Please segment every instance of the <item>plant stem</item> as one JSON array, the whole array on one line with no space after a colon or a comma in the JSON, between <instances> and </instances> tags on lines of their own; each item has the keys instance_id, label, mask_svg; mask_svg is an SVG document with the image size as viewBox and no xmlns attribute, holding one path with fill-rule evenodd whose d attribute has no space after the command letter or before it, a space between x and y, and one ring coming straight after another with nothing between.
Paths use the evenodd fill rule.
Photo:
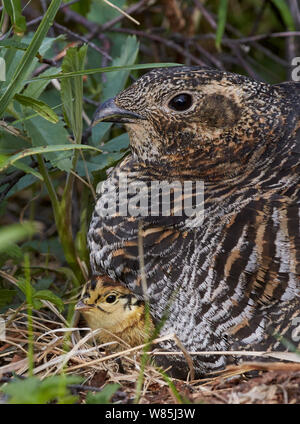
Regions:
<instances>
[{"instance_id":1,"label":"plant stem","mask_svg":"<svg viewBox=\"0 0 300 424\"><path fill-rule=\"evenodd\" d=\"M37 155L40 172L43 177L51 202L55 221L58 233L64 252L66 260L73 271L75 276L73 283L75 287L78 287L85 279L76 257L76 253L72 234L71 215L71 195L70 197L71 190L67 190L68 195L63 196L61 203L58 199L47 169L41 156L42 155Z\"/></svg>"},{"instance_id":2,"label":"plant stem","mask_svg":"<svg viewBox=\"0 0 300 424\"><path fill-rule=\"evenodd\" d=\"M28 354L27 354L29 366L29 376L33 376L34 360L34 349L33 342L34 344L33 333L33 326L32 311L33 307L32 302L32 291L30 277L30 262L29 255L27 252L24 256L25 282L26 280L26 298L28 307L27 311L28 319Z\"/></svg>"}]
</instances>

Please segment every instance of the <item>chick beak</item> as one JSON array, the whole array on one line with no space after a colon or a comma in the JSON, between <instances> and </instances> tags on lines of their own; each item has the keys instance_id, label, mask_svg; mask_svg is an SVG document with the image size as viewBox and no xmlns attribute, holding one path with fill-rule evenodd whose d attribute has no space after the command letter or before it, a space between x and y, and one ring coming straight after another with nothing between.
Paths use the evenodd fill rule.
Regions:
<instances>
[{"instance_id":1,"label":"chick beak","mask_svg":"<svg viewBox=\"0 0 300 424\"><path fill-rule=\"evenodd\" d=\"M94 115L92 125L93 126L101 122L107 122L128 123L132 123L139 119L145 119L140 115L134 112L123 109L118 107L115 103L115 99L111 98L98 107Z\"/></svg>"},{"instance_id":2,"label":"chick beak","mask_svg":"<svg viewBox=\"0 0 300 424\"><path fill-rule=\"evenodd\" d=\"M92 309L92 305L88 305L86 304L81 300L76 304L75 309L75 310L80 312Z\"/></svg>"}]
</instances>

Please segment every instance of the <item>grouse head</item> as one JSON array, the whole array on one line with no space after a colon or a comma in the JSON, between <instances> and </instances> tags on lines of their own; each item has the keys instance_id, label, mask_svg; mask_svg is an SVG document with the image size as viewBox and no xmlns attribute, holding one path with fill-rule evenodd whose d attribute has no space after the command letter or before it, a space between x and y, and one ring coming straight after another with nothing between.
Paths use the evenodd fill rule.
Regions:
<instances>
[{"instance_id":1,"label":"grouse head","mask_svg":"<svg viewBox=\"0 0 300 424\"><path fill-rule=\"evenodd\" d=\"M198 67L175 67L154 69L140 78L128 88L115 97L102 104L95 114L95 122L104 121L124 123L129 134L132 152L140 162L162 169L166 172L166 166L170 175L185 171L195 176L210 179L222 179L226 176L231 176L244 172L246 168L253 168L264 164L264 156L277 148L276 141L281 139L285 122L290 111L286 101L282 102L283 90L278 86L273 86L253 80L247 77L226 72Z\"/></svg>"}]
</instances>

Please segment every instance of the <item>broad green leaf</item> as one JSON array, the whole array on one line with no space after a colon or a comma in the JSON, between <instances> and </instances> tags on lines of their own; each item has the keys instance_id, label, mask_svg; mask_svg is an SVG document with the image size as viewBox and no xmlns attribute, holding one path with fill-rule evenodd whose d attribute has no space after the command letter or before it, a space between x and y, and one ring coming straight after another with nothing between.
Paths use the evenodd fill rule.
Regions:
<instances>
[{"instance_id":1,"label":"broad green leaf","mask_svg":"<svg viewBox=\"0 0 300 424\"><path fill-rule=\"evenodd\" d=\"M85 165L82 160L79 160L78 163L76 172L81 176L85 176L86 172L85 168L86 166L89 172L89 173L98 171L102 171L104 169L109 168L116 165L117 162L123 157L125 153L123 152L118 153L116 152L111 152L113 153L108 153L100 154L96 156L94 156L89 160L85 160Z\"/></svg>"},{"instance_id":2,"label":"broad green leaf","mask_svg":"<svg viewBox=\"0 0 300 424\"><path fill-rule=\"evenodd\" d=\"M69 135L62 121L60 121L55 124L45 120L40 117L36 117L26 121L24 123L28 135L30 135L34 147L43 146L52 146L65 144L70 143L68 139ZM58 150L53 150L54 153L49 153L45 155L46 159L50 161L53 166L67 172L71 170L72 164L71 157L72 159L72 151L65 151L57 154Z\"/></svg>"},{"instance_id":3,"label":"broad green leaf","mask_svg":"<svg viewBox=\"0 0 300 424\"><path fill-rule=\"evenodd\" d=\"M19 63L22 57L22 51L26 51L32 39L33 38L27 35L24 38L28 39L28 42L25 43L24 41L20 42L18 37L14 38L14 37L0 41L0 52L2 47L6 49L6 56L2 51L2 57L5 57L5 61L8 69L9 69L11 64L12 66L11 71L14 72L16 67ZM54 42L60 39L64 38L63 34L59 36L54 38L52 37L48 37L44 38L40 48L30 66L29 71L31 71L33 67L37 64L38 60L40 60L41 56L45 55ZM48 71L53 72L57 72L61 68L49 68L42 74L46 75ZM15 55L16 51L19 51L16 60L12 65L12 63L12 59ZM10 61L7 55L9 52L11 57ZM11 55L12 51L14 55Z\"/></svg>"},{"instance_id":4,"label":"broad green leaf","mask_svg":"<svg viewBox=\"0 0 300 424\"><path fill-rule=\"evenodd\" d=\"M112 139L106 143L101 146L101 149L106 152L119 152L128 148L129 146L129 137L127 133L124 133Z\"/></svg>"},{"instance_id":5,"label":"broad green leaf","mask_svg":"<svg viewBox=\"0 0 300 424\"><path fill-rule=\"evenodd\" d=\"M69 126L73 131L75 142L80 144L82 133L82 116L83 94L83 85L82 76L74 78L69 78L61 80L61 95L65 119ZM62 64L62 71L65 73L76 71L83 71L87 49L87 45L84 45L80 48L69 48Z\"/></svg>"},{"instance_id":6,"label":"broad green leaf","mask_svg":"<svg viewBox=\"0 0 300 424\"><path fill-rule=\"evenodd\" d=\"M93 22L95 22L99 25L101 25L119 16L120 14L121 13L107 4L102 0L94 0L92 3L89 14L87 15L87 19ZM113 0L112 3L120 8L123 8L125 4L125 0Z\"/></svg>"},{"instance_id":7,"label":"broad green leaf","mask_svg":"<svg viewBox=\"0 0 300 424\"><path fill-rule=\"evenodd\" d=\"M93 145L100 145L102 138L106 135L107 135L112 125L112 123L106 122L102 122L92 127L92 133L91 140Z\"/></svg>"},{"instance_id":8,"label":"broad green leaf","mask_svg":"<svg viewBox=\"0 0 300 424\"><path fill-rule=\"evenodd\" d=\"M29 280L22 278L18 280L18 287L21 291L25 297L25 298L28 304L32 305L34 309L39 310L44 306L40 299L34 297L36 293L36 291Z\"/></svg>"},{"instance_id":9,"label":"broad green leaf","mask_svg":"<svg viewBox=\"0 0 300 424\"><path fill-rule=\"evenodd\" d=\"M1 252L0 253L0 268L3 266L8 259L13 259L14 263L19 264L23 259L23 252L21 248L16 244L12 244L8 246L7 246L5 250Z\"/></svg>"},{"instance_id":10,"label":"broad green leaf","mask_svg":"<svg viewBox=\"0 0 300 424\"><path fill-rule=\"evenodd\" d=\"M0 41L0 49L1 47L10 48L14 48L18 50L21 50L26 51L27 47L28 49L29 44L25 43L13 38L8 38L10 39L5 39Z\"/></svg>"},{"instance_id":11,"label":"broad green leaf","mask_svg":"<svg viewBox=\"0 0 300 424\"><path fill-rule=\"evenodd\" d=\"M0 157L0 172L2 172L17 161L21 159L32 155L39 154L45 154L50 152L54 152L65 151L76 149L89 150L93 150L98 152L102 151L92 146L70 144L68 145L43 146L37 148L31 148L23 150L23 151L4 159Z\"/></svg>"},{"instance_id":12,"label":"broad green leaf","mask_svg":"<svg viewBox=\"0 0 300 424\"><path fill-rule=\"evenodd\" d=\"M23 162L21 161L17 161L19 162L15 162L13 166L23 171L27 174L31 174L33 175L40 180L43 181L43 178L41 174L37 171L29 166Z\"/></svg>"},{"instance_id":13,"label":"broad green leaf","mask_svg":"<svg viewBox=\"0 0 300 424\"><path fill-rule=\"evenodd\" d=\"M0 99L0 117L2 117L8 105L13 97L18 91L20 88L21 84L26 77L28 71L41 45L43 40L52 24L54 18L61 4L61 0L52 0L50 5L43 18L39 26L32 39L28 48L23 55L22 59L17 67L9 84L5 92Z\"/></svg>"},{"instance_id":14,"label":"broad green leaf","mask_svg":"<svg viewBox=\"0 0 300 424\"><path fill-rule=\"evenodd\" d=\"M101 99L102 102L106 100L111 97L113 97L124 88L126 82L130 72L129 70L125 71L110 72L107 76L107 80L103 88ZM139 44L135 36L128 36L124 44L121 56L113 60L112 65L118 67L132 65L135 63L139 49Z\"/></svg>"},{"instance_id":15,"label":"broad green leaf","mask_svg":"<svg viewBox=\"0 0 300 424\"><path fill-rule=\"evenodd\" d=\"M60 243L57 237L51 237L53 238L48 238L44 240L37 239L28 241L23 244L23 247L27 250L32 250L33 252L37 252L40 254L49 254L49 252L57 257L61 257L63 255L63 251ZM45 289L45 287L42 288ZM56 267L55 270L56 272Z\"/></svg>"},{"instance_id":16,"label":"broad green leaf","mask_svg":"<svg viewBox=\"0 0 300 424\"><path fill-rule=\"evenodd\" d=\"M82 1L76 2L70 6L71 9L79 13L80 15L85 16L87 15L89 11L91 6L92 0L86 0Z\"/></svg>"},{"instance_id":17,"label":"broad green leaf","mask_svg":"<svg viewBox=\"0 0 300 424\"><path fill-rule=\"evenodd\" d=\"M23 259L23 253L21 248L16 244L11 244L6 248L4 252L1 253L1 257L5 256L7 258L11 258L20 261Z\"/></svg>"},{"instance_id":18,"label":"broad green leaf","mask_svg":"<svg viewBox=\"0 0 300 424\"><path fill-rule=\"evenodd\" d=\"M89 404L109 404L112 397L120 387L120 386L121 385L113 383L115 384L109 384L105 386L102 391L95 394L89 393L88 394L86 398L86 403Z\"/></svg>"},{"instance_id":19,"label":"broad green leaf","mask_svg":"<svg viewBox=\"0 0 300 424\"><path fill-rule=\"evenodd\" d=\"M286 26L289 31L295 31L296 29L294 20L292 14L291 16L290 8L286 1L284 0L272 0L272 1L279 11L284 22Z\"/></svg>"},{"instance_id":20,"label":"broad green leaf","mask_svg":"<svg viewBox=\"0 0 300 424\"><path fill-rule=\"evenodd\" d=\"M128 65L124 66L114 66L106 67L91 69L85 69L84 71L80 71L64 73L58 73L53 75L52 77L48 76L43 76L36 77L26 81L27 83L44 79L48 79L59 78L61 79L66 78L101 73L111 72L123 70L139 70L143 69L162 68L167 67L182 66L182 64L174 63L149 63L147 64Z\"/></svg>"},{"instance_id":21,"label":"broad green leaf","mask_svg":"<svg viewBox=\"0 0 300 424\"><path fill-rule=\"evenodd\" d=\"M1 127L0 128L0 162L1 160L1 155L5 155L12 154L17 151L24 149L30 146L29 142L16 135L14 135L8 132Z\"/></svg>"},{"instance_id":22,"label":"broad green leaf","mask_svg":"<svg viewBox=\"0 0 300 424\"><path fill-rule=\"evenodd\" d=\"M39 278L39 279L34 285L34 287L37 291L48 290L52 283L53 283L54 279L54 277L45 277L43 278Z\"/></svg>"},{"instance_id":23,"label":"broad green leaf","mask_svg":"<svg viewBox=\"0 0 300 424\"><path fill-rule=\"evenodd\" d=\"M46 404L55 401L62 404L75 403L77 399L76 397L70 395L68 385L73 384L78 384L83 380L78 376L61 375L59 376L55 376L47 377L41 381L36 377L30 377L23 380L17 380L2 386L0 390L8 396L10 404Z\"/></svg>"},{"instance_id":24,"label":"broad green leaf","mask_svg":"<svg viewBox=\"0 0 300 424\"><path fill-rule=\"evenodd\" d=\"M13 27L14 33L20 36L22 36L24 33L26 29L26 21L24 16L22 16L22 11L21 0L3 0L3 3L5 10L8 14L11 20L11 22Z\"/></svg>"},{"instance_id":25,"label":"broad green leaf","mask_svg":"<svg viewBox=\"0 0 300 424\"><path fill-rule=\"evenodd\" d=\"M52 80L43 80L39 81L33 82L29 84L28 85L23 92L24 95L38 99L50 82ZM61 68L50 68L48 69L42 73L42 75L47 76L51 76L61 70Z\"/></svg>"},{"instance_id":26,"label":"broad green leaf","mask_svg":"<svg viewBox=\"0 0 300 424\"><path fill-rule=\"evenodd\" d=\"M5 90L10 83L17 67L21 60L23 55L24 55L24 51L23 51L12 46L13 47L7 48L1 48L0 51L1 55L5 61L6 67L6 81L1 82L1 90L0 95L4 94ZM14 35L13 37L9 39L13 42L18 42L19 38L18 37ZM30 74L28 73L27 72L26 77Z\"/></svg>"},{"instance_id":27,"label":"broad green leaf","mask_svg":"<svg viewBox=\"0 0 300 424\"><path fill-rule=\"evenodd\" d=\"M101 102L103 102L109 98L114 96L124 88L129 75L129 70L125 71L110 72L107 76L107 80L103 88L101 98ZM117 67L129 65L133 65L136 60L139 48L139 44L134 36L127 37L120 57L113 60L112 65ZM92 143L95 145L99 143L108 129L112 126L110 123L100 123L92 128Z\"/></svg>"},{"instance_id":28,"label":"broad green leaf","mask_svg":"<svg viewBox=\"0 0 300 424\"><path fill-rule=\"evenodd\" d=\"M59 118L55 112L45 103L39 100L26 96L18 94L15 94L14 99L19 102L23 106L32 108L35 111L42 117L50 122L56 124L59 120Z\"/></svg>"},{"instance_id":29,"label":"broad green leaf","mask_svg":"<svg viewBox=\"0 0 300 424\"><path fill-rule=\"evenodd\" d=\"M6 199L7 199L15 194L28 188L34 184L37 180L36 177L31 174L27 174L19 180L17 184L13 186L11 190L6 194Z\"/></svg>"},{"instance_id":30,"label":"broad green leaf","mask_svg":"<svg viewBox=\"0 0 300 424\"><path fill-rule=\"evenodd\" d=\"M26 294L26 284L27 284L25 279L21 278L18 281L18 287L22 292L25 296ZM31 287L32 292L34 293L35 289Z\"/></svg>"},{"instance_id":31,"label":"broad green leaf","mask_svg":"<svg viewBox=\"0 0 300 424\"><path fill-rule=\"evenodd\" d=\"M15 243L33 235L36 231L36 229L34 225L30 223L25 223L23 224L13 224L4 228L0 229L0 252L5 251L5 249Z\"/></svg>"},{"instance_id":32,"label":"broad green leaf","mask_svg":"<svg viewBox=\"0 0 300 424\"><path fill-rule=\"evenodd\" d=\"M49 290L37 290L33 295L33 299L35 300L39 299L40 300L45 300L49 301L55 305L56 305L61 313L64 308L64 304L62 300L57 296Z\"/></svg>"}]
</instances>

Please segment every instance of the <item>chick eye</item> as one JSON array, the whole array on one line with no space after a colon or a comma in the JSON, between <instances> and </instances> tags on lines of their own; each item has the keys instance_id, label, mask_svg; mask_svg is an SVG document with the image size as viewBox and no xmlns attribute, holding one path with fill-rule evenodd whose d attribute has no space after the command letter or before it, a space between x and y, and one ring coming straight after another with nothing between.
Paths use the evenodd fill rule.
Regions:
<instances>
[{"instance_id":1,"label":"chick eye","mask_svg":"<svg viewBox=\"0 0 300 424\"><path fill-rule=\"evenodd\" d=\"M112 303L115 302L116 298L116 296L114 295L110 295L106 298L106 302L108 303Z\"/></svg>"},{"instance_id":2,"label":"chick eye","mask_svg":"<svg viewBox=\"0 0 300 424\"><path fill-rule=\"evenodd\" d=\"M169 104L168 104L170 108L175 110L178 111L184 111L188 109L189 109L192 104L192 97L191 95L186 93L182 93L182 94L177 95L170 100Z\"/></svg>"}]
</instances>

